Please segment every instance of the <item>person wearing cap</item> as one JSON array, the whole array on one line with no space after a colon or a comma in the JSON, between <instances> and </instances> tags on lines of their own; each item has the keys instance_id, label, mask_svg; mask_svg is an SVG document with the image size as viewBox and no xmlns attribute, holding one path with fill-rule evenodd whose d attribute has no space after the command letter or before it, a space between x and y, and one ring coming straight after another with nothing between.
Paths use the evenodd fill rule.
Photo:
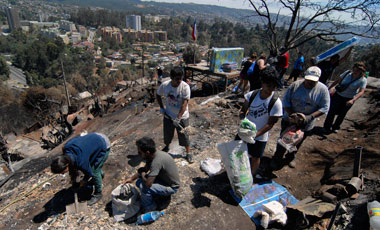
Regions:
<instances>
[{"instance_id":1,"label":"person wearing cap","mask_svg":"<svg viewBox=\"0 0 380 230\"><path fill-rule=\"evenodd\" d=\"M327 85L328 80L330 79L336 67L343 63L349 56L351 52L353 47L351 47L342 59L341 57L340 59L340 55L338 54L333 55L329 60L326 60L319 63L317 65L321 70L321 76L319 80L322 83L326 85Z\"/></svg>"},{"instance_id":2,"label":"person wearing cap","mask_svg":"<svg viewBox=\"0 0 380 230\"><path fill-rule=\"evenodd\" d=\"M94 185L95 191L88 203L88 205L92 205L98 202L102 197L102 182L104 175L102 168L109 155L111 146L110 141L103 133L89 133L83 136L74 137L65 144L62 150L63 154L54 159L51 164L51 171L54 173L65 173L69 171L70 176L73 184L73 188L77 188L83 182L88 182Z\"/></svg>"},{"instance_id":3,"label":"person wearing cap","mask_svg":"<svg viewBox=\"0 0 380 230\"><path fill-rule=\"evenodd\" d=\"M339 129L347 113L355 102L364 94L367 82L366 75L366 68L364 62L358 62L353 65L352 71L348 70L341 74L339 78L334 82L332 84L329 89L335 88L336 89L331 99L330 109L324 123L324 130L327 135L332 132L336 133ZM334 122L335 115L337 117Z\"/></svg>"},{"instance_id":4,"label":"person wearing cap","mask_svg":"<svg viewBox=\"0 0 380 230\"><path fill-rule=\"evenodd\" d=\"M188 103L190 99L190 88L188 84L182 80L184 74L181 67L174 67L170 72L170 80L163 82L158 89L156 95L157 101L160 107L160 111L164 117L163 125L164 133L164 141L165 147L161 150L167 152L169 151L169 146L174 136L175 129L177 130L178 138L180 146L184 146L186 150L186 158L189 163L193 163L193 157L190 151L190 144L189 135L184 130L189 124L189 116ZM166 109L162 101L162 97L166 97Z\"/></svg>"},{"instance_id":5,"label":"person wearing cap","mask_svg":"<svg viewBox=\"0 0 380 230\"><path fill-rule=\"evenodd\" d=\"M306 119L306 125L304 129L305 134L303 140L295 147L299 148L306 137L312 135L312 131L314 127L315 118L327 113L329 111L330 99L328 88L323 84L318 81L322 71L317 66L312 66L307 69L305 73L305 79L294 82L288 88L283 99L283 103L285 112L281 125L281 133L289 126L292 125L289 121L290 116L295 113L301 113L305 115ZM271 166L273 170L276 170L286 163L293 168L295 167L295 156L296 152L289 152L283 162L283 157L286 151L281 145L277 144L276 150L271 162Z\"/></svg>"},{"instance_id":6,"label":"person wearing cap","mask_svg":"<svg viewBox=\"0 0 380 230\"><path fill-rule=\"evenodd\" d=\"M244 119L245 117L256 125L257 132L255 139L255 143L247 143L248 150L248 154L251 155L250 162L252 175L254 179L260 164L260 161L263 155L269 135L269 130L271 130L280 117L281 118L283 114L282 105L281 101L275 91L279 83L278 74L274 67L268 67L260 72L260 78L262 82L262 88L248 93L244 95L245 101L239 115L240 119ZM240 139L237 135L236 139ZM251 98L253 94L254 98Z\"/></svg>"}]
</instances>

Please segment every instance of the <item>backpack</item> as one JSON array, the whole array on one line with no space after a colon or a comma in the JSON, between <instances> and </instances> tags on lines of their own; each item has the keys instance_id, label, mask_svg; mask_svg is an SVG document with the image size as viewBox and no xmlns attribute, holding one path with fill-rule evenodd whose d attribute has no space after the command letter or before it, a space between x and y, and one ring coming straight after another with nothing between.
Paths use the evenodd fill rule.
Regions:
<instances>
[{"instance_id":1,"label":"backpack","mask_svg":"<svg viewBox=\"0 0 380 230\"><path fill-rule=\"evenodd\" d=\"M249 68L247 72L248 77L249 76L252 76L253 74L256 62L257 61L253 62L251 66Z\"/></svg>"},{"instance_id":2,"label":"backpack","mask_svg":"<svg viewBox=\"0 0 380 230\"><path fill-rule=\"evenodd\" d=\"M270 112L273 107L275 103L279 97L278 93L275 91L269 103L268 108L268 114L270 114ZM249 102L249 106L250 106L254 99L257 95L259 91L260 90L254 90L250 97Z\"/></svg>"}]
</instances>

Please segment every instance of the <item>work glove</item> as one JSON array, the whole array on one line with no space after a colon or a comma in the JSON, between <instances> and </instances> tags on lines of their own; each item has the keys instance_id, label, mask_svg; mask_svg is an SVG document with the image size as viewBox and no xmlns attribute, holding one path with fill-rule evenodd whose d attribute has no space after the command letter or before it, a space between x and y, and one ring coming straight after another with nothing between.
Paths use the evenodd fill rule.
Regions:
<instances>
[{"instance_id":1,"label":"work glove","mask_svg":"<svg viewBox=\"0 0 380 230\"><path fill-rule=\"evenodd\" d=\"M176 127L180 127L180 119L177 118L173 120L173 125Z\"/></svg>"},{"instance_id":2,"label":"work glove","mask_svg":"<svg viewBox=\"0 0 380 230\"><path fill-rule=\"evenodd\" d=\"M164 114L165 116L166 112L165 108L160 108L160 112L163 116Z\"/></svg>"},{"instance_id":3,"label":"work glove","mask_svg":"<svg viewBox=\"0 0 380 230\"><path fill-rule=\"evenodd\" d=\"M311 115L306 115L306 122L308 123L312 121L313 119L314 121L314 117L310 114Z\"/></svg>"}]
</instances>

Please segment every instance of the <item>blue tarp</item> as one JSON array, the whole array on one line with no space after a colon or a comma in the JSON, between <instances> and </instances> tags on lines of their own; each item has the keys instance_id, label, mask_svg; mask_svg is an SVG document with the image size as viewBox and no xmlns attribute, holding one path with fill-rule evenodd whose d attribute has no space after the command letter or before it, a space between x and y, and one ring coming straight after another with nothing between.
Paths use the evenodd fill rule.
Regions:
<instances>
[{"instance_id":1,"label":"blue tarp","mask_svg":"<svg viewBox=\"0 0 380 230\"><path fill-rule=\"evenodd\" d=\"M235 196L232 190L230 192L235 200L237 201L242 208L255 223L256 225L260 226L260 219L253 218L254 213L260 210L264 210L262 205L271 201L277 201L281 203L285 207L291 204L296 204L298 201L293 195L289 193L286 188L272 181L269 181L264 183L254 184L248 193L241 199Z\"/></svg>"}]
</instances>

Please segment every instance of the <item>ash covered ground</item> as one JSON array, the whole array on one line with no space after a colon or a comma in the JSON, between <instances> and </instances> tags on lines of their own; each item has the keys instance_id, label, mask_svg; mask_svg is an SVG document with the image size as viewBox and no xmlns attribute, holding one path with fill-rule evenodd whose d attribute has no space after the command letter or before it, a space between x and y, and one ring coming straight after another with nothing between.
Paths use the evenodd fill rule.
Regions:
<instances>
[{"instance_id":1,"label":"ash covered ground","mask_svg":"<svg viewBox=\"0 0 380 230\"><path fill-rule=\"evenodd\" d=\"M154 223L144 226L136 226L132 221L115 223L112 216L111 199L111 191L115 188L137 169L142 162L137 155L135 140L146 135L151 136L156 142L159 149L163 148L162 119L157 103L131 106L82 123L75 127L74 137L84 129L90 132L102 132L109 136L112 144L111 153L104 167L105 172L103 198L100 202L89 208L89 212L68 216L65 211L65 204L73 202L73 197L69 190L70 185L68 175L58 175L47 182L51 184L41 183L53 176L49 168L51 159L60 153L62 144L42 157L32 160L16 173L1 189L0 198L0 220L0 229L256 229L255 225L229 194L230 187L226 172L210 177L200 170L200 161L209 158L221 159L215 144L232 140L236 133L239 121L238 112L244 99L228 92L223 92L215 96L192 98L189 104L191 114L189 131L195 164L188 164L181 154L184 150L178 147L176 138L170 148L179 169L182 185L178 193L172 196L171 203L163 210L167 213ZM296 198L300 200L318 191L327 179L343 177L352 171L354 148L359 145L364 147L362 163L365 186L362 192L369 200L379 199L380 183L380 173L379 112L378 99L374 98L375 92L367 92L364 97L357 101L346 118L341 132L327 136L315 135L307 139L297 154L297 167L293 169L286 167L274 173L273 180L287 188ZM261 166L266 167L275 150L275 146L280 130L280 121L270 132L270 137ZM326 226L328 219L318 220L312 229ZM324 116L317 120L317 125L321 126L324 120ZM201 103L211 98L215 98L205 104ZM357 210L363 210L363 203ZM44 186L35 188L39 183ZM18 201L7 207L13 201ZM357 224L363 224L362 219ZM80 199L86 199L83 195Z\"/></svg>"}]
</instances>

